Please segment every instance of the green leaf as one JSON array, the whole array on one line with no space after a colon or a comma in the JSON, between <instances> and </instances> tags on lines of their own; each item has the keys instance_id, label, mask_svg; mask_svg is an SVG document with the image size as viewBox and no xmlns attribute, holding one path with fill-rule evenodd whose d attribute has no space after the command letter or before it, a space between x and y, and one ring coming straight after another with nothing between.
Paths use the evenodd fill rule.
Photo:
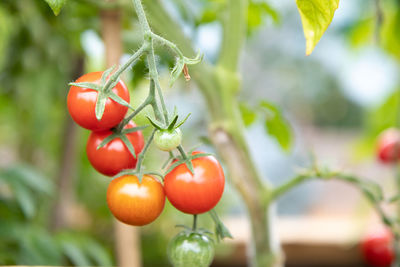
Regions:
<instances>
[{"instance_id":1,"label":"green leaf","mask_svg":"<svg viewBox=\"0 0 400 267\"><path fill-rule=\"evenodd\" d=\"M267 3L265 2L260 2L250 1L248 6L248 10L247 21L249 33L251 33L262 25L264 21L264 19L267 15L271 17L275 23L278 23L280 19L278 12Z\"/></svg>"},{"instance_id":2,"label":"green leaf","mask_svg":"<svg viewBox=\"0 0 400 267\"><path fill-rule=\"evenodd\" d=\"M249 126L255 121L257 117L256 112L249 107L246 103L242 102L240 104L239 102L239 107L242 117L245 126Z\"/></svg>"},{"instance_id":3,"label":"green leaf","mask_svg":"<svg viewBox=\"0 0 400 267\"><path fill-rule=\"evenodd\" d=\"M260 105L260 106L268 111L267 117L265 123L265 128L268 134L274 137L285 151L289 151L291 147L292 143L292 133L291 128L287 120L283 116L280 110L275 106L263 100Z\"/></svg>"},{"instance_id":4,"label":"green leaf","mask_svg":"<svg viewBox=\"0 0 400 267\"><path fill-rule=\"evenodd\" d=\"M56 16L60 13L61 9L66 3L67 0L45 0L52 10L53 12Z\"/></svg>"},{"instance_id":5,"label":"green leaf","mask_svg":"<svg viewBox=\"0 0 400 267\"><path fill-rule=\"evenodd\" d=\"M184 119L175 126L175 128L178 128L186 122L189 117L190 117L191 113L189 113Z\"/></svg>"},{"instance_id":6,"label":"green leaf","mask_svg":"<svg viewBox=\"0 0 400 267\"><path fill-rule=\"evenodd\" d=\"M315 47L330 24L333 18L335 12L339 5L339 0L296 0L296 2L303 26L303 29L306 41L306 55L310 55Z\"/></svg>"},{"instance_id":7,"label":"green leaf","mask_svg":"<svg viewBox=\"0 0 400 267\"><path fill-rule=\"evenodd\" d=\"M107 250L98 243L93 240L88 239L85 243L84 246L87 253L93 260L96 264L98 266L111 266L113 265L111 257Z\"/></svg>"},{"instance_id":8,"label":"green leaf","mask_svg":"<svg viewBox=\"0 0 400 267\"><path fill-rule=\"evenodd\" d=\"M15 195L15 197L20 207L24 214L27 218L32 218L34 215L36 210L35 207L35 201L33 197L31 192L22 184L18 182L14 182L10 184Z\"/></svg>"}]
</instances>

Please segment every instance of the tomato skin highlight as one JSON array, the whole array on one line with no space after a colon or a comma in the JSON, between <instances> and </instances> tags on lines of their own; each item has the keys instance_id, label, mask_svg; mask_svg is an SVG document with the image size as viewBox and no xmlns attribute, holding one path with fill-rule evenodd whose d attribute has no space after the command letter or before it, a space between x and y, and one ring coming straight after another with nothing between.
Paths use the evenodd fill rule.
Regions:
<instances>
[{"instance_id":1,"label":"tomato skin highlight","mask_svg":"<svg viewBox=\"0 0 400 267\"><path fill-rule=\"evenodd\" d=\"M170 261L174 267L208 267L212 262L214 255L214 243L207 235L203 235L198 233L191 233L181 232L172 239L168 246L168 257Z\"/></svg>"},{"instance_id":2,"label":"tomato skin highlight","mask_svg":"<svg viewBox=\"0 0 400 267\"><path fill-rule=\"evenodd\" d=\"M376 229L372 232L368 233L364 240L362 241L361 248L362 254L365 261L367 263L371 266L376 267L389 267L394 262L395 256L393 245L393 238L391 233L388 229L384 228L382 229Z\"/></svg>"},{"instance_id":3,"label":"tomato skin highlight","mask_svg":"<svg viewBox=\"0 0 400 267\"><path fill-rule=\"evenodd\" d=\"M397 162L400 157L400 131L397 129L393 128L389 128L384 131L380 134L378 138L377 151L377 156L380 161L388 164Z\"/></svg>"},{"instance_id":4,"label":"tomato skin highlight","mask_svg":"<svg viewBox=\"0 0 400 267\"><path fill-rule=\"evenodd\" d=\"M144 175L140 184L138 177L131 175L126 175L113 179L109 184L107 192L107 204L112 214L120 221L127 224L137 226L142 226L151 223L160 215L164 208L165 202L165 196L162 184L155 178L149 175Z\"/></svg>"},{"instance_id":5,"label":"tomato skin highlight","mask_svg":"<svg viewBox=\"0 0 400 267\"><path fill-rule=\"evenodd\" d=\"M100 121L95 117L95 109L98 93L96 90L74 86L71 86L67 97L67 104L69 112L74 121L82 127L94 131L101 131L110 129L120 123L123 119L127 112L128 108L120 104L109 98L106 102L104 113ZM129 103L130 101L130 97L129 92L125 84L120 80L112 90L116 94ZM76 83L83 82L88 82L99 83L103 72L91 72L82 76L75 81Z\"/></svg>"},{"instance_id":6,"label":"tomato skin highlight","mask_svg":"<svg viewBox=\"0 0 400 267\"><path fill-rule=\"evenodd\" d=\"M185 164L180 164L167 174L164 179L164 187L167 198L175 208L185 213L192 214L199 214L204 213L212 209L218 203L222 196L224 190L225 180L223 169L215 157L211 156L206 156L192 160L194 171L194 176L190 171ZM204 152L193 152L193 155Z\"/></svg>"},{"instance_id":7,"label":"tomato skin highlight","mask_svg":"<svg viewBox=\"0 0 400 267\"><path fill-rule=\"evenodd\" d=\"M96 132L92 132L89 137L86 148L88 158L92 166L99 172L107 176L113 176L125 169L132 169L136 167L138 154L143 150L144 144L144 139L141 131L137 131L132 133L126 134L126 136L133 146L135 150L136 157L135 159L126 146L120 138L116 138L111 141L101 148L97 149L98 145L107 137L113 133L109 129L108 131ZM132 122L131 122L125 126L125 129L137 126Z\"/></svg>"}]
</instances>

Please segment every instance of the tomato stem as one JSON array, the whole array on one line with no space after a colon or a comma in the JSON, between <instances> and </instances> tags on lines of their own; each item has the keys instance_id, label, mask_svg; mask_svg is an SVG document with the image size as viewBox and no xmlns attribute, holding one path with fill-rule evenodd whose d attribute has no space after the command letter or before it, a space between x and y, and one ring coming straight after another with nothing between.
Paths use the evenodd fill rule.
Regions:
<instances>
[{"instance_id":1,"label":"tomato stem","mask_svg":"<svg viewBox=\"0 0 400 267\"><path fill-rule=\"evenodd\" d=\"M195 231L196 231L197 227L197 216L199 215L195 214L193 216L193 223L192 230Z\"/></svg>"},{"instance_id":2,"label":"tomato stem","mask_svg":"<svg viewBox=\"0 0 400 267\"><path fill-rule=\"evenodd\" d=\"M154 135L156 131L156 129L153 129L153 130L145 145L145 146L141 152L138 157L138 161L136 167L136 172L140 173L141 169L141 167L145 154L147 151L150 145L151 144L154 137Z\"/></svg>"}]
</instances>

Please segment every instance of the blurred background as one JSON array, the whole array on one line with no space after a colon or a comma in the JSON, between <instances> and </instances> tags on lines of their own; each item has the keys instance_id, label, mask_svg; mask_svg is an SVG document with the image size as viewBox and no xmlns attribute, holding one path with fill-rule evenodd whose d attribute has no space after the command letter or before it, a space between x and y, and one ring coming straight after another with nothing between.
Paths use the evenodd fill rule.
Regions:
<instances>
[{"instance_id":1,"label":"blurred background","mask_svg":"<svg viewBox=\"0 0 400 267\"><path fill-rule=\"evenodd\" d=\"M68 115L66 104L67 84L86 72L103 70L105 66L105 49L101 34L101 14L108 7L104 2L89 0L70 0L57 18L43 0L22 1L0 0L0 265L116 265L112 217L107 207L105 196L109 178L100 175L89 164L84 149L89 132L77 127ZM304 56L305 44L299 15L294 0L250 1L248 13L248 40L241 58L243 88L240 98L248 142L259 169L274 184L279 184L293 176L301 168L310 165L314 158L321 164L351 172L380 183L388 195L393 194L394 172L393 167L380 164L375 157L376 136L384 129L396 126L400 99L399 75L400 37L400 2L396 0L363 0L341 1L332 23L311 56ZM340 266L362 266L357 245L365 230L377 221L370 206L357 190L343 183L313 181L295 188L277 202L276 232L284 246L288 263L292 266L327 266L334 258ZM159 58L161 77L169 110L176 106L180 115L193 114L183 127L185 147L191 147L201 143L201 149L213 152L207 138L207 108L195 84L179 80L173 88L168 87L169 70L175 59L163 51ZM222 31L221 24L215 18L219 0L205 1L162 0L161 4L174 16L208 61L215 62L218 54ZM244 205L229 183L218 209L236 239L217 246L215 266L245 266L245 245L250 238ZM192 217L179 213L168 204L157 222L141 228L141 251L143 266L167 266L166 247L168 240L175 234L174 225L189 223ZM291 126L282 141L269 136L266 127L266 115L256 109L261 98L278 106ZM120 1L127 6L122 19L124 55L121 62L139 45L138 25L129 1ZM139 104L147 94L146 65L141 61L123 77L130 89L133 103ZM165 157L152 148L146 160L147 167L159 168ZM211 222L207 216L200 216L200 224L211 228ZM145 124L146 109L136 120L136 124ZM286 150L278 143L293 144Z\"/></svg>"}]
</instances>

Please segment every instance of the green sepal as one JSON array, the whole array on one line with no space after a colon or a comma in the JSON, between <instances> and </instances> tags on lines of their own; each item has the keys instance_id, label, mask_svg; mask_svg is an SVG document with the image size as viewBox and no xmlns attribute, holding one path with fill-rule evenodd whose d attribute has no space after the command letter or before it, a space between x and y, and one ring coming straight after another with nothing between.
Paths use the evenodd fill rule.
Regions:
<instances>
[{"instance_id":1,"label":"green sepal","mask_svg":"<svg viewBox=\"0 0 400 267\"><path fill-rule=\"evenodd\" d=\"M148 125L143 125L145 126L139 126L126 129L124 129L120 132L123 134L127 134L135 132L140 131L148 127Z\"/></svg>"},{"instance_id":2,"label":"green sepal","mask_svg":"<svg viewBox=\"0 0 400 267\"><path fill-rule=\"evenodd\" d=\"M100 91L98 94L96 103L95 110L96 119L99 121L100 121L104 113L105 109L105 105L108 98L107 95Z\"/></svg>"},{"instance_id":3,"label":"green sepal","mask_svg":"<svg viewBox=\"0 0 400 267\"><path fill-rule=\"evenodd\" d=\"M67 85L72 86L76 86L78 87L92 89L97 91L101 91L102 89L102 87L98 84L90 82L80 82L78 83L72 82Z\"/></svg>"},{"instance_id":4,"label":"green sepal","mask_svg":"<svg viewBox=\"0 0 400 267\"><path fill-rule=\"evenodd\" d=\"M161 126L150 118L149 116L146 116L150 123L157 129L161 131L164 130L162 126Z\"/></svg>"},{"instance_id":5,"label":"green sepal","mask_svg":"<svg viewBox=\"0 0 400 267\"><path fill-rule=\"evenodd\" d=\"M388 199L389 204L390 203L393 203L399 201L400 199L400 194L393 196Z\"/></svg>"},{"instance_id":6,"label":"green sepal","mask_svg":"<svg viewBox=\"0 0 400 267\"><path fill-rule=\"evenodd\" d=\"M178 119L178 115L175 115L172 121L168 127L167 129L168 131L172 131Z\"/></svg>"},{"instance_id":7,"label":"green sepal","mask_svg":"<svg viewBox=\"0 0 400 267\"><path fill-rule=\"evenodd\" d=\"M66 0L45 0L45 2L49 5L53 12L56 17L60 12L62 8L65 4L68 1Z\"/></svg>"},{"instance_id":8,"label":"green sepal","mask_svg":"<svg viewBox=\"0 0 400 267\"><path fill-rule=\"evenodd\" d=\"M195 58L190 58L184 57L184 63L188 65L192 65L200 63L203 60L204 54L201 53L200 50L199 50Z\"/></svg>"},{"instance_id":9,"label":"green sepal","mask_svg":"<svg viewBox=\"0 0 400 267\"><path fill-rule=\"evenodd\" d=\"M114 92L111 91L107 93L107 96L119 104L123 106L127 107L131 109L132 109L134 108L130 106L128 102L127 102L119 96L114 93Z\"/></svg>"},{"instance_id":10,"label":"green sepal","mask_svg":"<svg viewBox=\"0 0 400 267\"><path fill-rule=\"evenodd\" d=\"M108 136L97 146L96 150L97 150L103 147L110 142L116 138L120 137L120 134L116 133L112 133L112 134Z\"/></svg>"},{"instance_id":11,"label":"green sepal","mask_svg":"<svg viewBox=\"0 0 400 267\"><path fill-rule=\"evenodd\" d=\"M214 222L215 226L215 234L217 238L218 243L219 242L225 238L230 238L232 239L233 237L229 230L223 223L219 218L215 210L213 209L209 211L209 213L211 217Z\"/></svg>"},{"instance_id":12,"label":"green sepal","mask_svg":"<svg viewBox=\"0 0 400 267\"><path fill-rule=\"evenodd\" d=\"M184 67L184 59L182 58L178 58L176 61L176 62L173 69L172 68L171 75L169 85L171 87L179 77L181 74Z\"/></svg>"},{"instance_id":13,"label":"green sepal","mask_svg":"<svg viewBox=\"0 0 400 267\"><path fill-rule=\"evenodd\" d=\"M124 143L128 149L135 159L136 159L136 158L135 150L132 144L126 136L127 135L122 134L121 133L120 138Z\"/></svg>"},{"instance_id":14,"label":"green sepal","mask_svg":"<svg viewBox=\"0 0 400 267\"><path fill-rule=\"evenodd\" d=\"M188 118L190 117L191 113L189 113L184 119L175 126L175 128L178 128L185 123Z\"/></svg>"},{"instance_id":15,"label":"green sepal","mask_svg":"<svg viewBox=\"0 0 400 267\"><path fill-rule=\"evenodd\" d=\"M107 78L115 68L116 67L114 64L113 66L104 71L101 77L101 84L104 86L106 83Z\"/></svg>"}]
</instances>

